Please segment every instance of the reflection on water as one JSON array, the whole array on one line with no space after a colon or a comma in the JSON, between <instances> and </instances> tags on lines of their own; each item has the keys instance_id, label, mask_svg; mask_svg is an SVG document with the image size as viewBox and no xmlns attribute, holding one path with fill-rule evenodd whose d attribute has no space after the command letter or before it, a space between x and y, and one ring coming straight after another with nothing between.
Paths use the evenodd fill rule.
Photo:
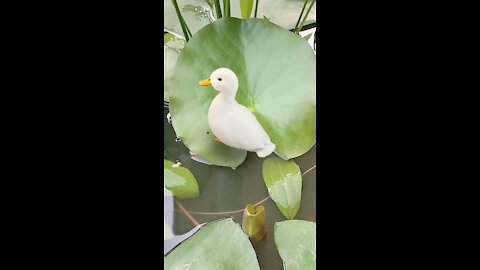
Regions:
<instances>
[{"instance_id":1,"label":"reflection on water","mask_svg":"<svg viewBox=\"0 0 480 270\"><path fill-rule=\"evenodd\" d=\"M193 229L186 233L182 235L178 235L171 239L164 241L164 255L166 255L168 253L175 247L179 244L187 239L195 233L202 227L206 224L204 223L193 228Z\"/></svg>"},{"instance_id":2,"label":"reflection on water","mask_svg":"<svg viewBox=\"0 0 480 270\"><path fill-rule=\"evenodd\" d=\"M244 163L235 170L230 168L207 165L196 161L191 158L189 150L180 142L175 142L175 132L166 117L169 108L164 108L164 125L165 129L164 144L164 158L173 162L180 161L182 165L190 170L197 180L200 190L200 196L194 199L188 199L178 200L184 208L188 210L193 218L200 224L227 217L233 217L237 223L241 223L244 207L248 204L254 204L268 197L268 191L262 177L262 160L253 153L249 153ZM260 265L261 269L283 269L282 262L275 245L273 235L273 227L276 222L284 221L285 217L280 212L273 201L268 199L263 204L265 208L267 235L258 242L253 243ZM302 200L296 219L312 221L316 220L315 190L316 186L316 168L303 177ZM190 232L195 227L194 223L183 214L173 200L165 203L164 216L172 219L166 221L172 228L174 235L178 236ZM316 145L309 152L295 160L301 169L302 173L313 167L316 163ZM164 252L179 242L172 240L164 241ZM228 212L220 215L214 215L219 212Z\"/></svg>"},{"instance_id":3,"label":"reflection on water","mask_svg":"<svg viewBox=\"0 0 480 270\"><path fill-rule=\"evenodd\" d=\"M199 155L195 153L190 151L189 153L190 153L192 159L200 163L209 165L213 165L214 164L210 162Z\"/></svg>"}]
</instances>

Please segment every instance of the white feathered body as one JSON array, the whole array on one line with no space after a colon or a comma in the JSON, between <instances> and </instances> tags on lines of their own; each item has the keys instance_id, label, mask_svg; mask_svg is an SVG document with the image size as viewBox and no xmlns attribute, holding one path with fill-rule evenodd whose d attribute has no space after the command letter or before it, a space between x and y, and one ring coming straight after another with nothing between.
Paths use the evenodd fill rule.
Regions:
<instances>
[{"instance_id":1,"label":"white feathered body","mask_svg":"<svg viewBox=\"0 0 480 270\"><path fill-rule=\"evenodd\" d=\"M228 99L222 96L222 94L218 94L211 103L208 113L208 120L209 126L215 136L228 146L253 152L257 152L257 155L264 156L257 151L263 151L261 149L272 148L271 152L268 149L266 154L270 154L276 146L271 142L269 137L252 112L242 105L238 103L235 99Z\"/></svg>"}]
</instances>

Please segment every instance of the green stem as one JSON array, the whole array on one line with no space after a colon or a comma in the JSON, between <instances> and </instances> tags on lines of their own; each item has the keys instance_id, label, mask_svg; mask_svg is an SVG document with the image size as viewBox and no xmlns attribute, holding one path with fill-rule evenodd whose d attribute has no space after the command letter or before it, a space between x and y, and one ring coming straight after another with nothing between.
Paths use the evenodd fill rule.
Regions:
<instances>
[{"instance_id":1,"label":"green stem","mask_svg":"<svg viewBox=\"0 0 480 270\"><path fill-rule=\"evenodd\" d=\"M219 0L214 0L214 2L216 14L217 19L218 19L222 18L222 14Z\"/></svg>"},{"instance_id":2,"label":"green stem","mask_svg":"<svg viewBox=\"0 0 480 270\"><path fill-rule=\"evenodd\" d=\"M297 31L297 28L301 19L305 8L308 1L309 0L305 0L303 7L297 21L295 26L294 29L294 33L298 32Z\"/></svg>"},{"instance_id":3,"label":"green stem","mask_svg":"<svg viewBox=\"0 0 480 270\"><path fill-rule=\"evenodd\" d=\"M224 5L224 13L225 17L231 17L230 8L230 0L225 0L223 1Z\"/></svg>"},{"instance_id":4,"label":"green stem","mask_svg":"<svg viewBox=\"0 0 480 270\"><path fill-rule=\"evenodd\" d=\"M310 5L309 8L306 13L301 23L298 28L296 33L298 34L298 33L302 28L310 12L313 7L313 6L316 1L317 0L313 0Z\"/></svg>"},{"instance_id":5,"label":"green stem","mask_svg":"<svg viewBox=\"0 0 480 270\"><path fill-rule=\"evenodd\" d=\"M179 8L176 0L171 0L171 1L175 8L177 16L181 25L182 30L185 38L188 43L189 40L189 35L188 37L187 27L185 21L184 21Z\"/></svg>"},{"instance_id":6,"label":"green stem","mask_svg":"<svg viewBox=\"0 0 480 270\"><path fill-rule=\"evenodd\" d=\"M193 37L192 36L192 34L190 30L183 17L182 18L182 19L188 34L189 34L189 38Z\"/></svg>"},{"instance_id":7,"label":"green stem","mask_svg":"<svg viewBox=\"0 0 480 270\"><path fill-rule=\"evenodd\" d=\"M240 213L244 211L244 208L239 210L220 212L208 212L190 211L186 210L188 213L196 215L219 215L232 214L236 214ZM252 206L257 206L262 204L268 200L269 198L270 200L270 196L267 196L267 197L256 203ZM304 176L314 169L316 168L316 164L314 165L303 173L302 172L302 176ZM179 212L181 211L176 209L173 211Z\"/></svg>"},{"instance_id":8,"label":"green stem","mask_svg":"<svg viewBox=\"0 0 480 270\"><path fill-rule=\"evenodd\" d=\"M257 17L258 4L259 0L256 0L256 2L254 14L254 18L258 18Z\"/></svg>"}]
</instances>

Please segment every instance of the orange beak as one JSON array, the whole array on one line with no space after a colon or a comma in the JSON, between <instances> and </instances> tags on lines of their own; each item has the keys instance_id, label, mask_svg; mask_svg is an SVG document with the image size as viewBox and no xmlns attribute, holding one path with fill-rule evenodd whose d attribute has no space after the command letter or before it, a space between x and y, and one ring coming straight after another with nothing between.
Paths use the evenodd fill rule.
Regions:
<instances>
[{"instance_id":1,"label":"orange beak","mask_svg":"<svg viewBox=\"0 0 480 270\"><path fill-rule=\"evenodd\" d=\"M212 85L210 79L206 79L208 80L201 80L199 83L200 86L210 86Z\"/></svg>"}]
</instances>

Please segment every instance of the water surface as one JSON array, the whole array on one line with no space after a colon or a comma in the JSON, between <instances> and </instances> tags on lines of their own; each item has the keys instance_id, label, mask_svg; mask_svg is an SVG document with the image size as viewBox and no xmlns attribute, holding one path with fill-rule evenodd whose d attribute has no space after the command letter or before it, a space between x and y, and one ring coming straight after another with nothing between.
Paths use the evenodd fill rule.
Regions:
<instances>
[{"instance_id":1,"label":"water surface","mask_svg":"<svg viewBox=\"0 0 480 270\"><path fill-rule=\"evenodd\" d=\"M200 196L194 199L177 200L182 205L198 223L210 222L222 218L232 216L237 223L241 223L243 214L242 210L248 204L254 204L268 197L268 191L262 178L262 159L258 158L255 153L249 153L245 162L236 169L206 165L192 160L188 150L181 141L177 141L175 133L171 125L167 120L168 108L164 108L163 120L165 129L164 144L164 158L173 162L180 161L184 167L188 168L197 179L200 190ZM302 199L300 209L295 219L307 220L316 222L316 168L310 169L316 165L316 144L310 151L298 158L294 159L303 173L311 169L303 178ZM260 264L261 269L283 269L282 262L275 245L273 235L273 227L275 222L284 221L285 219L272 200L268 199L264 203L267 220L267 233L265 238L258 242L253 244ZM165 204L164 215L170 222L175 235L183 235L197 226L182 211L172 200ZM236 210L241 210L235 213L214 214L220 212L230 212ZM165 240L165 244L171 244Z\"/></svg>"}]
</instances>

